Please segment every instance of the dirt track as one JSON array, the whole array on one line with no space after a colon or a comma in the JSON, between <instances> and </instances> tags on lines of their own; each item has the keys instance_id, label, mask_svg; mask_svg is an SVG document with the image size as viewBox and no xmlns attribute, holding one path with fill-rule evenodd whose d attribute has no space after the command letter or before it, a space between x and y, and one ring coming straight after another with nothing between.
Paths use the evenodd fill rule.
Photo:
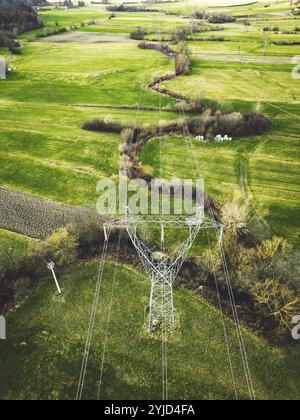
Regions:
<instances>
[{"instance_id":1,"label":"dirt track","mask_svg":"<svg viewBox=\"0 0 300 420\"><path fill-rule=\"evenodd\" d=\"M64 205L15 190L9 189L4 187L0 187L0 228L26 235L33 238L40 239L45 238L54 231L63 226L79 219L84 214L85 210L80 208Z\"/></svg>"},{"instance_id":2,"label":"dirt track","mask_svg":"<svg viewBox=\"0 0 300 420\"><path fill-rule=\"evenodd\" d=\"M291 64L292 57L266 57L268 56L255 57L233 54L224 54L226 55L217 54L193 53L193 57L194 56L204 61L227 62L251 63L266 64Z\"/></svg>"},{"instance_id":3,"label":"dirt track","mask_svg":"<svg viewBox=\"0 0 300 420\"><path fill-rule=\"evenodd\" d=\"M31 41L34 42L61 43L75 42L84 43L126 43L130 42L132 43L136 43L136 41L130 39L129 36L122 34L98 33L90 32L67 32L61 34L53 35L43 38L37 38Z\"/></svg>"}]
</instances>

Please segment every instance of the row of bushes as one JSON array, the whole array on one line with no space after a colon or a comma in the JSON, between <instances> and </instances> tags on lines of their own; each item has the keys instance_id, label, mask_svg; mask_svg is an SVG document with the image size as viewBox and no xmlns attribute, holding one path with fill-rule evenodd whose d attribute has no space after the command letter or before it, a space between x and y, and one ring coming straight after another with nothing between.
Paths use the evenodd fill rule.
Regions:
<instances>
[{"instance_id":1,"label":"row of bushes","mask_svg":"<svg viewBox=\"0 0 300 420\"><path fill-rule=\"evenodd\" d=\"M221 134L222 136L227 135L233 137L238 137L258 135L262 134L270 128L270 121L260 112L248 112L244 114L236 112L232 113L223 113L220 111L214 112L209 109L207 109L202 115L188 120L189 129L192 134L204 136L207 140L213 140L217 134Z\"/></svg>"},{"instance_id":2,"label":"row of bushes","mask_svg":"<svg viewBox=\"0 0 300 420\"><path fill-rule=\"evenodd\" d=\"M289 46L300 45L300 42L298 41L290 41L292 42L286 41L279 41L277 42L272 42L273 45L284 46Z\"/></svg>"},{"instance_id":3,"label":"row of bushes","mask_svg":"<svg viewBox=\"0 0 300 420\"><path fill-rule=\"evenodd\" d=\"M56 35L68 32L68 29L64 27L63 28L53 29L49 28L45 28L44 32L40 33L36 35L36 38L45 38L54 35Z\"/></svg>"},{"instance_id":4,"label":"row of bushes","mask_svg":"<svg viewBox=\"0 0 300 420\"><path fill-rule=\"evenodd\" d=\"M108 6L106 7L107 11L112 12L146 12L159 13L163 12L159 9L150 9L140 5L118 4L120 5L114 5Z\"/></svg>"},{"instance_id":5,"label":"row of bushes","mask_svg":"<svg viewBox=\"0 0 300 420\"><path fill-rule=\"evenodd\" d=\"M219 111L215 112L207 108L201 115L191 118L183 118L177 121L170 121L172 122L163 121L157 126L147 126L138 129L138 139L144 141L144 140L158 136L163 136L171 134L179 134L184 132L187 128L191 135L200 135L205 137L205 139L213 141L216 135L221 134L222 136L227 135L233 137L238 137L260 135L267 131L270 127L270 121L259 111L248 112L243 114L241 113L223 113ZM105 126L104 131L108 131Z\"/></svg>"},{"instance_id":6,"label":"row of bushes","mask_svg":"<svg viewBox=\"0 0 300 420\"><path fill-rule=\"evenodd\" d=\"M207 24L205 25L197 23L190 24L192 25L181 27L176 27L173 31L160 32L160 37L163 34L170 36L170 41L174 44L178 44L186 41L191 38L195 34L199 33L216 32L222 31L225 29L222 27L209 25ZM146 35L150 35L152 32L147 32L140 27L133 31L132 31L130 35L131 39L140 40L144 40ZM161 38L154 39L151 37L151 41L160 41Z\"/></svg>"},{"instance_id":7,"label":"row of bushes","mask_svg":"<svg viewBox=\"0 0 300 420\"><path fill-rule=\"evenodd\" d=\"M14 40L17 35L23 32L39 28L44 25L37 15L31 3L25 0L0 0L0 47L8 48L13 53L19 53L21 52L19 43Z\"/></svg>"},{"instance_id":8,"label":"row of bushes","mask_svg":"<svg viewBox=\"0 0 300 420\"><path fill-rule=\"evenodd\" d=\"M229 23L233 23L237 21L236 17L228 15L222 14L209 14L207 19L209 23L218 24Z\"/></svg>"},{"instance_id":9,"label":"row of bushes","mask_svg":"<svg viewBox=\"0 0 300 420\"><path fill-rule=\"evenodd\" d=\"M198 10L194 11L193 16L195 19L208 20L209 23L219 24L236 22L236 17L228 15L223 14L209 13L205 10Z\"/></svg>"},{"instance_id":10,"label":"row of bushes","mask_svg":"<svg viewBox=\"0 0 300 420\"><path fill-rule=\"evenodd\" d=\"M116 133L120 133L124 127L120 124L113 121L113 120L109 118L99 119L101 118L97 118L92 120L87 121L82 125L82 129L84 129L90 131L107 132Z\"/></svg>"},{"instance_id":11,"label":"row of bushes","mask_svg":"<svg viewBox=\"0 0 300 420\"><path fill-rule=\"evenodd\" d=\"M142 49L146 49L153 50L160 52L170 58L172 58L178 53L173 49L168 46L169 45L156 44L143 41L144 42L139 43L138 47Z\"/></svg>"}]
</instances>

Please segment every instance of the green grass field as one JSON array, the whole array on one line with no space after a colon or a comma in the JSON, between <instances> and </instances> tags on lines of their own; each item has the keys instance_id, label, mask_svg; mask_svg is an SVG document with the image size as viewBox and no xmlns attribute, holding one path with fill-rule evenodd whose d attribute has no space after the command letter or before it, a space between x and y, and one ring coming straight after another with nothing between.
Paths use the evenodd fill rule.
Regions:
<instances>
[{"instance_id":1,"label":"green grass field","mask_svg":"<svg viewBox=\"0 0 300 420\"><path fill-rule=\"evenodd\" d=\"M79 205L96 200L96 184L100 177L117 175L119 166L118 147L120 140L119 135L109 134L98 134L84 131L80 128L84 121L96 117L110 116L120 122L133 124L156 123L162 118L160 112L139 112L135 109L119 109L114 107L160 106L171 107L173 102L168 98L160 99L158 95L146 89L147 84L158 72L157 65L164 72L171 70L171 63L154 53L139 50L134 44L89 44L71 43L56 45L45 43L31 43L24 46L23 54L14 61L16 72L3 82L4 89L1 94L0 109L0 130L2 140L0 178L2 184L18 188L63 202ZM164 119L171 119L177 116L170 112L163 112Z\"/></svg>"},{"instance_id":2,"label":"green grass field","mask_svg":"<svg viewBox=\"0 0 300 420\"><path fill-rule=\"evenodd\" d=\"M1 399L74 399L76 391L98 267L98 262L91 262L66 272L60 279L64 296L61 301L54 294L54 286L50 277L38 285L28 298L8 319L9 339L1 345L0 352L1 363L0 368L1 379L0 390ZM91 348L91 356L87 371L83 397L89 399L96 398L100 375L103 346L106 340L106 353L102 386L100 399L161 399L161 341L159 337L149 337L144 329L145 308L147 303L150 286L147 279L128 267L117 266L110 322L108 318L115 266L111 261L104 270L104 280ZM183 291L176 291L175 302L180 323L177 333L168 343L169 395L170 399L229 399L234 397L220 314L200 298ZM297 399L299 387L299 350L274 350L244 329L247 352L257 397L261 399ZM234 327L231 321L225 320L239 398L247 399L248 395Z\"/></svg>"},{"instance_id":3,"label":"green grass field","mask_svg":"<svg viewBox=\"0 0 300 420\"><path fill-rule=\"evenodd\" d=\"M33 246L35 242L34 240L25 236L19 235L15 233L6 231L0 228L0 261L3 257L5 259L8 257L13 259L15 257L26 255L31 246Z\"/></svg>"}]
</instances>

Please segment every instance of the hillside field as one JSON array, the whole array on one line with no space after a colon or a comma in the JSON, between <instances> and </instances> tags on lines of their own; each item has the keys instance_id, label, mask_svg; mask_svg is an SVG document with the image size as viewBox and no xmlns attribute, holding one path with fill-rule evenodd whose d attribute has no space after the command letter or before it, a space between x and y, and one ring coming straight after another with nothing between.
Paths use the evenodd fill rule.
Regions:
<instances>
[{"instance_id":1,"label":"hillside field","mask_svg":"<svg viewBox=\"0 0 300 420\"><path fill-rule=\"evenodd\" d=\"M138 40L130 39L129 34L140 26L146 31L145 40L150 41L160 37L169 43L174 29L196 22L190 14L198 8L198 0L147 4L161 12L117 12L113 19L104 4L87 4L84 8L66 10L48 7L39 11L45 27L19 35L22 54L10 57L6 50L0 48L0 54L11 60L12 71L5 80L0 80L0 185L70 205L95 207L98 194L95 186L102 177L118 180L121 138L119 133L86 131L81 128L84 122L98 118L130 126L147 126L182 118L180 101L147 88L153 79L173 71L172 60L157 51L138 48ZM190 50L192 67L190 74L164 82L163 87L194 99L203 97L206 104L211 104L226 112L262 111L270 120L272 126L264 135L236 138L230 143L202 143L191 137L173 135L151 139L140 151L141 164L156 177L194 178L196 173L204 177L207 192L221 203L230 201L237 192L252 205L258 217L272 234L284 237L298 252L300 248L300 84L295 75L295 56L299 58L300 18L291 14L289 1L248 1L208 0L203 8L211 12L235 16L236 22L222 24L223 30L187 34L187 44ZM75 398L99 265L99 260L80 260L65 270L58 268L63 297L56 296L51 276L42 279L7 314L8 339L0 343L0 400L21 399L71 400ZM92 400L97 398L101 366L103 366L103 380L100 399L161 399L161 337L148 335L145 328L150 282L140 270L128 264L118 262L110 255L105 267L83 398ZM221 312L199 294L176 288L175 301L178 330L168 338L169 399L226 400L235 398L225 342ZM263 400L298 400L300 388L300 346L275 347L242 325L256 397ZM26 255L37 245L37 240L0 229L0 261ZM225 315L225 324L239 399L249 399L234 322ZM65 33L49 35L60 28L67 28ZM195 248L191 253L196 257L201 248ZM36 37L48 33L49 37Z\"/></svg>"}]
</instances>

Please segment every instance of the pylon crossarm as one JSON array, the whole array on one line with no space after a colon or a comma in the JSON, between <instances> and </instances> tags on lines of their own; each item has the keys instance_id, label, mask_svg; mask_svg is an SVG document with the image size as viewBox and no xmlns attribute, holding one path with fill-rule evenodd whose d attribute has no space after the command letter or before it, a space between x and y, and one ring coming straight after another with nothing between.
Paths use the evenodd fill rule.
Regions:
<instances>
[{"instance_id":1,"label":"pylon crossarm","mask_svg":"<svg viewBox=\"0 0 300 420\"><path fill-rule=\"evenodd\" d=\"M160 274L152 259L152 254L151 252L146 245L145 245L138 239L136 235L133 235L131 231L129 230L128 229L129 236L130 236L133 243L140 256L145 269L148 274L151 274L156 271L159 276Z\"/></svg>"},{"instance_id":2,"label":"pylon crossarm","mask_svg":"<svg viewBox=\"0 0 300 420\"><path fill-rule=\"evenodd\" d=\"M193 231L193 234L188 237L174 252L163 261L159 264L158 269L162 269L164 265L168 264L173 258L174 260L170 266L168 271L175 265L180 258L184 260L187 254L191 248L193 244L200 229L200 224L197 229ZM174 256L178 253L177 257Z\"/></svg>"},{"instance_id":3,"label":"pylon crossarm","mask_svg":"<svg viewBox=\"0 0 300 420\"><path fill-rule=\"evenodd\" d=\"M148 274L154 272L163 279L170 273L172 273L172 277L176 276L181 267L184 260L194 241L194 239L189 238L169 257L165 259L157 265L155 263L153 259L151 251L147 247L147 246L140 241L135 234L130 231L129 230L129 234L135 247L137 250L140 256L145 269ZM175 264L179 266L175 269L175 273L171 271ZM174 261L170 264L171 259L175 257L176 252L178 254ZM147 262L147 264L144 263Z\"/></svg>"}]
</instances>

